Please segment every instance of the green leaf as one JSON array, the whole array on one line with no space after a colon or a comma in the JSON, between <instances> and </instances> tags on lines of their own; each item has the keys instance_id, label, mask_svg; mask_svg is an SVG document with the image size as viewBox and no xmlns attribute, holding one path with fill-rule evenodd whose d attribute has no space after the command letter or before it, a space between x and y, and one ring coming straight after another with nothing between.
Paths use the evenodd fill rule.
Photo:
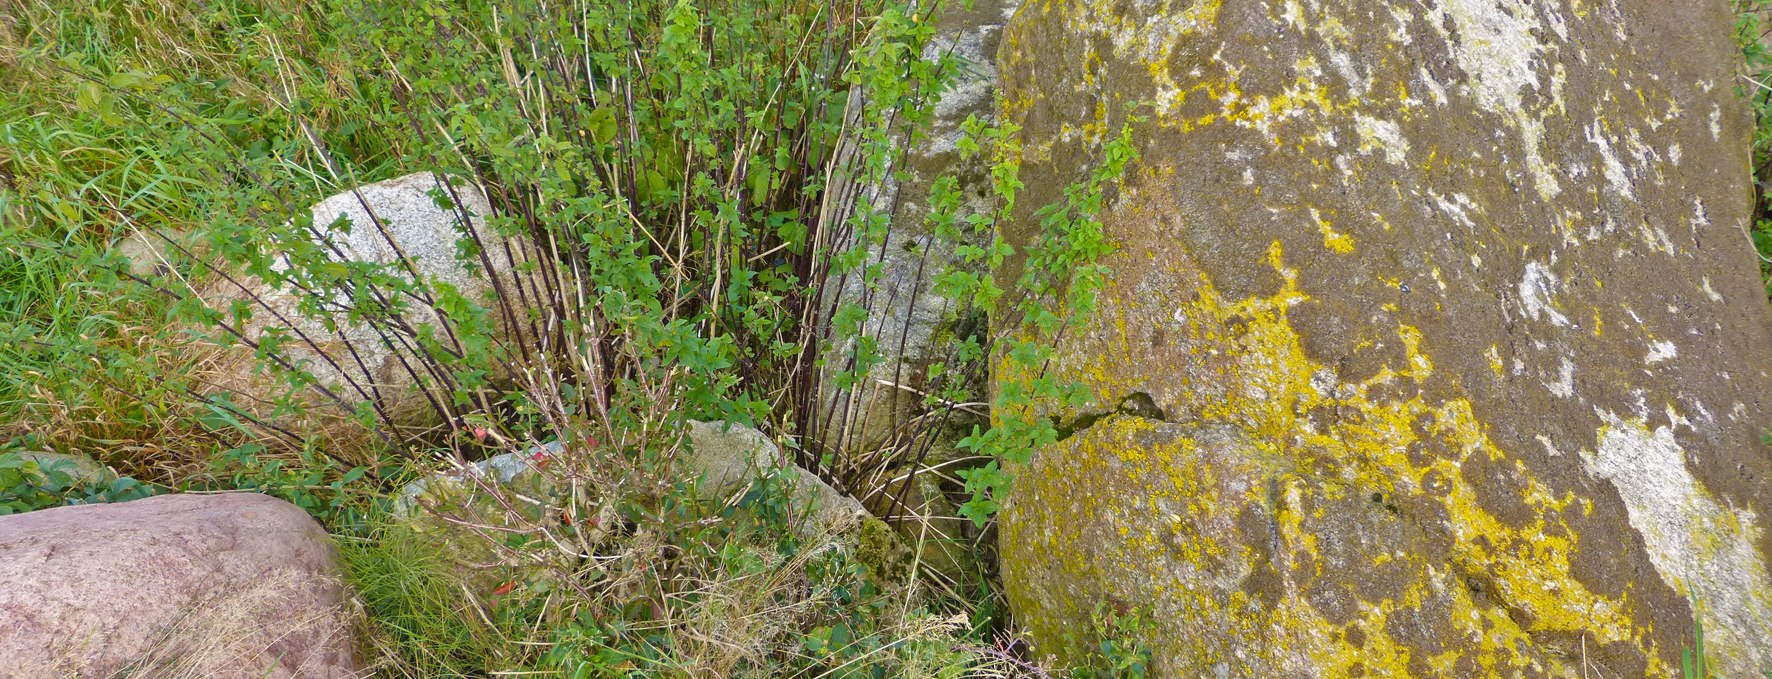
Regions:
<instances>
[{"instance_id":1,"label":"green leaf","mask_svg":"<svg viewBox=\"0 0 1772 679\"><path fill-rule=\"evenodd\" d=\"M593 142L599 145L611 144L615 139L618 131L615 111L608 107L598 107L587 117L587 131Z\"/></svg>"}]
</instances>

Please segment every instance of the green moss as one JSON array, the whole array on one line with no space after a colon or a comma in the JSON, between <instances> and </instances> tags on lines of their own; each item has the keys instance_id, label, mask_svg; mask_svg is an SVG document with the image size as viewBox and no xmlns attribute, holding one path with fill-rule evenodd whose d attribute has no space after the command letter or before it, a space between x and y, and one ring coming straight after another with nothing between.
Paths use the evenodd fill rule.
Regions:
<instances>
[{"instance_id":1,"label":"green moss","mask_svg":"<svg viewBox=\"0 0 1772 679\"><path fill-rule=\"evenodd\" d=\"M869 574L881 583L901 583L907 581L916 558L915 553L890 526L876 518L868 515L856 529L856 559L869 569Z\"/></svg>"}]
</instances>

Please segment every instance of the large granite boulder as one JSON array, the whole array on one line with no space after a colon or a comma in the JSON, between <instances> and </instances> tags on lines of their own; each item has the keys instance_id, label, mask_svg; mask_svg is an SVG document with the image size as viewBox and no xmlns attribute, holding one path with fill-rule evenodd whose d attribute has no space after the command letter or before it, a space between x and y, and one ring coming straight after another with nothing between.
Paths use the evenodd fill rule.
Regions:
<instances>
[{"instance_id":1,"label":"large granite boulder","mask_svg":"<svg viewBox=\"0 0 1772 679\"><path fill-rule=\"evenodd\" d=\"M257 494L166 495L119 504L73 506L0 518L0 675L22 677L188 676L193 677L367 677L359 664L335 549L323 529L302 510L284 501Z\"/></svg>"},{"instance_id":2,"label":"large granite boulder","mask_svg":"<svg viewBox=\"0 0 1772 679\"><path fill-rule=\"evenodd\" d=\"M878 269L878 279L871 288L858 273L840 277L839 301L863 305L871 311L862 331L873 339L882 357L857 383L845 389L835 389L834 372L848 369L855 345L842 341L832 353L820 402L834 411L827 443L837 448L874 450L884 445L912 448L918 416L926 413L925 397L934 387L929 378L929 367L936 362L953 363L958 335L975 330L963 326L976 319L954 318L955 304L935 291L935 278L949 266L962 266L952 244L936 236L930 219L936 203L935 183L945 177L954 180L959 203L955 217L962 219L992 209L988 158L963 159L959 150L965 121L975 116L988 122L994 118L999 79L993 58L1007 20L1021 0L980 0L941 5L922 58L951 61L953 71L916 138L900 149L902 166L876 184L851 187L889 216L891 226L881 243L870 245L867 261Z\"/></svg>"},{"instance_id":3,"label":"large granite boulder","mask_svg":"<svg viewBox=\"0 0 1772 679\"><path fill-rule=\"evenodd\" d=\"M1024 127L1022 218L1006 234L1025 245L1035 224L1030 214L1091 168L1102 143L1130 122L1141 156L1101 218L1116 249L1098 314L1065 334L1051 368L1096 390L1094 405L1050 414L1082 426L1022 467L1001 519L1002 568L1011 607L1044 652L1063 654L1086 639L1090 614L1101 608L1150 609L1156 670L1163 676L1673 676L1701 621L1711 665L1730 677L1772 670L1772 532L1772 454L1759 438L1772 421L1772 321L1743 229L1749 217L1748 118L1735 84L1730 5L1723 1L1342 0L1039 0L1021 8L999 51L1008 119Z\"/></svg>"},{"instance_id":4,"label":"large granite boulder","mask_svg":"<svg viewBox=\"0 0 1772 679\"><path fill-rule=\"evenodd\" d=\"M242 302L254 313L243 334L256 341L273 332L285 334L278 356L290 366L304 369L339 400L311 398L330 414L349 415L337 402L354 409L360 403L373 403L397 427L423 428L438 424L430 401L418 389L415 374L428 384L436 381L426 370L419 335L430 330L447 348L454 331L438 329L446 320L456 326L485 324L497 329L506 323L503 317L443 319L426 299L442 300L442 290L451 289L491 310L495 292L518 298L512 260L523 261L526 250L514 241L498 238L486 220L494 213L487 197L473 183L428 172L419 172L351 189L320 201L311 208L312 229L293 242L278 244L277 270L288 271L291 251L315 249L330 261L382 264L385 275L411 285L423 285L419 294L407 294L379 285L375 292L338 288L321 291L244 275L214 286L205 296L211 306L222 310ZM233 392L248 409L263 413L288 390L287 381L256 370L262 360L248 350L237 352L222 373L233 377L218 386ZM355 312L391 301L407 308L400 322L368 321ZM465 256L463 245L476 239L485 256Z\"/></svg>"}]
</instances>

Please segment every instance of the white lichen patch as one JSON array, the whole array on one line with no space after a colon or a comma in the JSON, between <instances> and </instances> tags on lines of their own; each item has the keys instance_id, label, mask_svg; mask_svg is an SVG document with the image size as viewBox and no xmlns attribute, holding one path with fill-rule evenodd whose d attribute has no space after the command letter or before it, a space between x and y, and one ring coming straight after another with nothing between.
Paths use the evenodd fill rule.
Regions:
<instances>
[{"instance_id":1,"label":"white lichen patch","mask_svg":"<svg viewBox=\"0 0 1772 679\"><path fill-rule=\"evenodd\" d=\"M1098 7L1082 14L1089 19L1070 27L1082 34L1106 35L1112 43L1116 57L1129 59L1145 65L1149 70L1156 91L1154 101L1160 118L1170 121L1190 93L1190 88L1183 87L1169 69L1169 57L1176 45L1216 22L1219 3L1195 2L1183 9L1174 7L1166 0L1161 3L1161 7L1147 6L1154 0L1140 0L1140 7L1131 14L1143 18L1142 22L1130 20ZM1185 79L1198 80L1201 75L1197 67L1185 75ZM1228 66L1230 81L1234 82L1239 68ZM1222 64L1221 54L1215 54L1213 60ZM1233 91L1228 93L1234 99Z\"/></svg>"},{"instance_id":2,"label":"white lichen patch","mask_svg":"<svg viewBox=\"0 0 1772 679\"><path fill-rule=\"evenodd\" d=\"M1534 34L1543 30L1533 6L1522 0L1443 0L1433 8L1444 21L1430 21L1446 42L1451 55L1472 82L1476 102L1484 109L1507 120L1521 136L1526 155L1525 162L1541 199L1550 200L1560 193L1560 187L1552 167L1543 159L1540 149L1545 127L1540 117L1526 110L1523 99L1526 88L1538 89L1542 84L1534 64L1546 49ZM1445 27L1446 21L1451 23L1456 35ZM1560 90L1560 83L1553 83L1552 90Z\"/></svg>"},{"instance_id":3,"label":"white lichen patch","mask_svg":"<svg viewBox=\"0 0 1772 679\"><path fill-rule=\"evenodd\" d=\"M1335 51L1330 54L1330 61L1336 70L1349 85L1352 92L1363 94L1370 91L1371 81L1369 77L1360 73L1347 52Z\"/></svg>"},{"instance_id":4,"label":"white lichen patch","mask_svg":"<svg viewBox=\"0 0 1772 679\"><path fill-rule=\"evenodd\" d=\"M1117 56L1125 57L1130 56L1146 63L1154 62L1163 59L1175 40L1198 27L1202 17L1195 12L1175 12L1153 11L1141 13L1147 20L1139 24L1126 23L1109 33L1115 47Z\"/></svg>"},{"instance_id":5,"label":"white lichen patch","mask_svg":"<svg viewBox=\"0 0 1772 679\"><path fill-rule=\"evenodd\" d=\"M1285 4L1282 10L1281 18L1285 20L1290 27L1297 28L1305 27L1306 23L1302 4L1297 0L1286 0Z\"/></svg>"},{"instance_id":6,"label":"white lichen patch","mask_svg":"<svg viewBox=\"0 0 1772 679\"><path fill-rule=\"evenodd\" d=\"M1598 431L1597 451L1581 453L1588 472L1612 483L1626 506L1630 525L1641 535L1652 563L1663 579L1684 594L1699 600L1698 613L1708 638L1707 649L1723 658L1725 666L1765 666L1771 659L1753 636L1772 628L1772 581L1753 544L1760 533L1753 512L1733 509L1712 496L1688 470L1684 453L1669 427L1648 428L1640 417L1627 420L1607 411L1595 410L1605 423Z\"/></svg>"},{"instance_id":7,"label":"white lichen patch","mask_svg":"<svg viewBox=\"0 0 1772 679\"><path fill-rule=\"evenodd\" d=\"M1570 320L1555 307L1554 295L1558 282L1554 275L1547 266L1539 262L1530 262L1526 264L1522 279L1518 286L1521 303L1527 316L1535 321L1543 319L1559 327L1567 327L1571 325Z\"/></svg>"},{"instance_id":8,"label":"white lichen patch","mask_svg":"<svg viewBox=\"0 0 1772 679\"><path fill-rule=\"evenodd\" d=\"M1408 46L1413 41L1407 25L1414 19L1414 14L1402 7L1394 6L1389 8L1396 25L1389 36L1391 41L1403 46Z\"/></svg>"},{"instance_id":9,"label":"white lichen patch","mask_svg":"<svg viewBox=\"0 0 1772 679\"><path fill-rule=\"evenodd\" d=\"M1534 439L1544 448L1547 456L1554 458L1560 457L1562 452L1554 443L1550 438L1542 434L1537 434Z\"/></svg>"},{"instance_id":10,"label":"white lichen patch","mask_svg":"<svg viewBox=\"0 0 1772 679\"><path fill-rule=\"evenodd\" d=\"M1361 140L1361 153L1368 153L1375 149L1382 152L1387 162L1400 165L1404 163L1410 148L1408 140L1402 136L1400 127L1393 121L1384 120L1361 114L1355 114L1355 126Z\"/></svg>"},{"instance_id":11,"label":"white lichen patch","mask_svg":"<svg viewBox=\"0 0 1772 679\"><path fill-rule=\"evenodd\" d=\"M1714 289L1708 276L1702 278L1702 284L1701 289L1711 301L1718 303L1724 302L1724 298Z\"/></svg>"},{"instance_id":12,"label":"white lichen patch","mask_svg":"<svg viewBox=\"0 0 1772 679\"><path fill-rule=\"evenodd\" d=\"M1450 216L1459 224L1469 229L1477 229L1477 224L1470 214L1474 212L1480 213L1481 209L1477 206L1464 194L1456 193L1449 197L1443 196L1429 188L1429 197L1441 211Z\"/></svg>"},{"instance_id":13,"label":"white lichen patch","mask_svg":"<svg viewBox=\"0 0 1772 679\"><path fill-rule=\"evenodd\" d=\"M1597 150L1602 160L1602 172L1606 179L1608 187L1625 198L1634 199L1635 193L1628 172L1612 148L1610 141L1602 130L1600 121L1596 118L1586 131L1586 138Z\"/></svg>"},{"instance_id":14,"label":"white lichen patch","mask_svg":"<svg viewBox=\"0 0 1772 679\"><path fill-rule=\"evenodd\" d=\"M1641 241L1644 245L1652 250L1671 256L1675 255L1678 251L1677 247L1664 229L1659 226L1644 222L1639 225L1638 230Z\"/></svg>"},{"instance_id":15,"label":"white lichen patch","mask_svg":"<svg viewBox=\"0 0 1772 679\"><path fill-rule=\"evenodd\" d=\"M1562 357L1557 376L1554 381L1546 381L1542 383L1550 393L1560 398L1570 398L1574 396L1574 377L1575 367L1572 361L1567 357Z\"/></svg>"},{"instance_id":16,"label":"white lichen patch","mask_svg":"<svg viewBox=\"0 0 1772 679\"><path fill-rule=\"evenodd\" d=\"M1666 361L1676 357L1678 353L1676 347L1672 342L1663 340L1652 342L1645 357L1645 363L1651 365Z\"/></svg>"},{"instance_id":17,"label":"white lichen patch","mask_svg":"<svg viewBox=\"0 0 1772 679\"><path fill-rule=\"evenodd\" d=\"M1418 76L1422 83L1428 90L1432 98L1436 105L1445 106L1449 101L1445 87L1440 83L1428 72L1425 67L1418 67Z\"/></svg>"},{"instance_id":18,"label":"white lichen patch","mask_svg":"<svg viewBox=\"0 0 1772 679\"><path fill-rule=\"evenodd\" d=\"M1532 34L1541 28L1531 7L1520 0L1444 0L1435 8L1440 15L1452 22L1458 33L1460 44L1453 45L1453 57L1472 79L1479 103L1487 110L1505 115L1522 109L1522 89L1539 87L1538 76L1531 63L1544 48ZM1445 34L1445 27L1435 24Z\"/></svg>"}]
</instances>

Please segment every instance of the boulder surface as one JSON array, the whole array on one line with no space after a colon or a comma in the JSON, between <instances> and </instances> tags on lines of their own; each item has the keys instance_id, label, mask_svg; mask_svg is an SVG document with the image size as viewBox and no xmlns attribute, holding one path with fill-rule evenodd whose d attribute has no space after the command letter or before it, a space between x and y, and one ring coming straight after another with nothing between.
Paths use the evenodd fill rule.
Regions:
<instances>
[{"instance_id":1,"label":"boulder surface","mask_svg":"<svg viewBox=\"0 0 1772 679\"><path fill-rule=\"evenodd\" d=\"M688 434L690 452L686 472L697 475L697 494L711 501L723 501L743 491L767 474L779 473L778 481L785 484L784 493L794 514L795 528L804 537L817 538L851 532L872 518L857 500L843 494L806 469L798 466L767 436L754 428L718 421L690 421Z\"/></svg>"},{"instance_id":2,"label":"boulder surface","mask_svg":"<svg viewBox=\"0 0 1772 679\"><path fill-rule=\"evenodd\" d=\"M988 161L977 157L963 161L960 151L964 123L971 117L993 121L999 81L993 58L1005 24L1021 0L981 0L942 6L922 58L952 60L954 70L929 115L927 136L903 148L903 168L874 185L854 187L890 216L891 226L881 243L870 245L867 260L877 266L879 278L872 288L861 275L842 276L832 282L841 285L841 301L862 305L871 311L862 332L873 338L882 360L871 367L864 378L848 389L835 389L834 373L847 367L855 345L839 341L829 359L822 403L837 410L832 446L853 450L874 450L883 444L906 445L916 428L910 424L925 411L924 395L930 391L929 368L935 362L955 363L954 350L964 319L952 319L953 302L936 291L936 276L949 267L962 266L952 243L937 237L932 220L938 199L935 184L943 178L953 179L957 202L954 217L959 221L992 209ZM961 236L970 245L983 245L976 234Z\"/></svg>"},{"instance_id":3,"label":"boulder surface","mask_svg":"<svg viewBox=\"0 0 1772 679\"><path fill-rule=\"evenodd\" d=\"M280 499L245 494L169 495L118 504L64 507L0 518L0 677L190 676L195 677L315 677L324 679L367 676L359 665L335 550L324 530L302 510Z\"/></svg>"},{"instance_id":4,"label":"boulder surface","mask_svg":"<svg viewBox=\"0 0 1772 679\"><path fill-rule=\"evenodd\" d=\"M1021 7L999 49L1007 119L1023 127L1025 190L1009 240L1025 246L1037 224L1032 212L1090 171L1103 143L1129 124L1141 155L1101 217L1115 250L1097 314L1062 337L1052 369L1095 389L1094 405L1045 413L1079 425L1071 436L1034 453L1001 514L1003 576L1013 610L1044 652L1062 655L1089 642L1090 614L1104 608L1149 611L1159 676L1675 676L1700 621L1711 665L1727 676L1758 676L1772 667L1772 532L1772 455L1759 438L1772 423L1772 325L1744 228L1750 216L1749 119L1737 89L1728 2L1452 0L1038 0Z\"/></svg>"},{"instance_id":5,"label":"boulder surface","mask_svg":"<svg viewBox=\"0 0 1772 679\"><path fill-rule=\"evenodd\" d=\"M441 288L451 288L470 300L489 305L494 290L515 294L511 260L525 255L521 247L505 252L506 240L498 240L485 220L494 213L486 196L472 182L450 181L432 172L419 172L347 190L320 201L311 208L312 230L309 242L284 244L286 250L319 248L329 261L384 265L383 274L409 285L424 284L422 295L439 300ZM240 286L218 285L205 297L213 308L226 309L236 302L247 302L254 315L244 334L258 341L271 332L286 333L279 357L310 372L319 383L353 407L360 402L376 402L396 426L426 427L437 423L429 402L416 388L415 373L433 381L424 368L416 335L424 325L438 326L444 320L419 297L377 286L376 294L407 305L402 324L370 323L352 315L349 310L375 304L375 296L366 291L328 290L326 300L295 287L244 277ZM252 351L237 352L237 378L224 385L263 412L287 391L286 381L255 374ZM470 227L489 251L485 253L492 276L478 256L464 260L458 243L468 239ZM456 324L484 322L497 329L501 319L454 319ZM440 330L438 337L454 337Z\"/></svg>"}]
</instances>

